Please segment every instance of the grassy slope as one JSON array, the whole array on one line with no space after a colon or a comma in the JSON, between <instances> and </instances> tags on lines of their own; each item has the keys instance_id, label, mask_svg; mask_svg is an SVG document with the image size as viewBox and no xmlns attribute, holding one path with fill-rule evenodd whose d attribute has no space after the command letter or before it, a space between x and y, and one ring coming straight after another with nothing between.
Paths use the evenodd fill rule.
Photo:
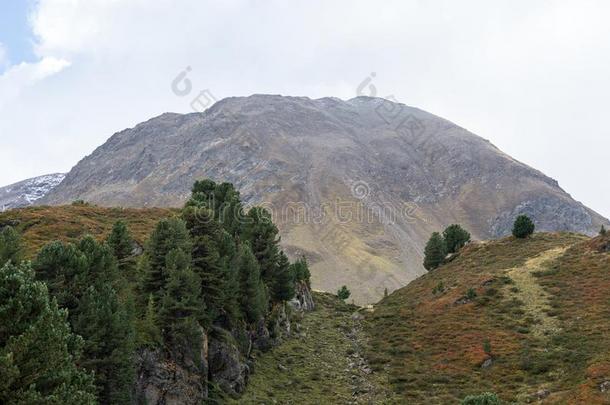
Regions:
<instances>
[{"instance_id":1,"label":"grassy slope","mask_svg":"<svg viewBox=\"0 0 610 405\"><path fill-rule=\"evenodd\" d=\"M105 238L111 230L114 223L118 220L124 220L128 225L135 239L142 246L160 219L175 214L175 210L155 208L147 209L105 208L90 206L67 206L53 207L43 206L12 210L0 214L0 226L17 223L16 228L23 235L26 251L26 256L30 258L45 244L54 240L73 242L86 234L90 234L97 238Z\"/></svg>"},{"instance_id":2,"label":"grassy slope","mask_svg":"<svg viewBox=\"0 0 610 405\"><path fill-rule=\"evenodd\" d=\"M339 404L362 403L388 404L395 403L389 390L385 389L384 373L372 373L361 355L364 344L364 337L360 327L360 320L352 317L358 307L344 303L334 296L326 293L314 293L314 299L317 306L316 310L305 315L298 332L270 352L258 354L254 366L254 371L245 394L238 402L244 404Z\"/></svg>"},{"instance_id":3,"label":"grassy slope","mask_svg":"<svg viewBox=\"0 0 610 405\"><path fill-rule=\"evenodd\" d=\"M388 368L391 387L403 397L414 403L454 403L469 394L492 390L508 401L526 402L542 389L551 392L544 400L549 403L610 403L610 396L599 391L599 383L610 379L610 254L598 252L593 245L601 242L572 234L538 234L527 240L515 240L511 238L468 246L451 262L413 282L381 301L367 318L366 329L371 337L367 353L373 368ZM461 300L471 287L478 296L472 300ZM481 367L488 358L493 361L490 367Z\"/></svg>"}]
</instances>

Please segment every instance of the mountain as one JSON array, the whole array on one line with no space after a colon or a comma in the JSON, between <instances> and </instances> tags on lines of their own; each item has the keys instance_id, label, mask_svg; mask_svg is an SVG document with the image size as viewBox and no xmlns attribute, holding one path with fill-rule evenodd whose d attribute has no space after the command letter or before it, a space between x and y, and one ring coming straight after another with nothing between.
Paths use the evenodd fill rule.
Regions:
<instances>
[{"instance_id":1,"label":"mountain","mask_svg":"<svg viewBox=\"0 0 610 405\"><path fill-rule=\"evenodd\" d=\"M50 191L63 181L65 174L57 173L32 178L0 188L0 209L5 210L32 205L35 202L46 195Z\"/></svg>"},{"instance_id":2,"label":"mountain","mask_svg":"<svg viewBox=\"0 0 610 405\"><path fill-rule=\"evenodd\" d=\"M395 290L425 272L421 264L423 247L430 234L452 223L460 223L470 230L475 239L485 239L509 234L515 215L526 213L534 219L539 230L562 230L592 234L607 220L570 197L554 180L506 155L487 141L448 121L418 109L377 98L359 97L346 101L334 98L315 99L266 95L222 99L203 113L181 114L167 113L116 134L73 168L62 183L41 200L40 204L64 204L79 199L106 206L150 207L154 206L177 207L184 203L194 180L204 178L234 183L247 203L264 205L272 211L281 231L283 248L292 256L306 254L312 265L314 288L334 291L345 283L351 288L356 303L373 302L382 296L384 289Z\"/></svg>"},{"instance_id":3,"label":"mountain","mask_svg":"<svg viewBox=\"0 0 610 405\"><path fill-rule=\"evenodd\" d=\"M388 384L402 397L403 403L457 403L467 395L494 392L506 403L610 404L610 326L608 319L610 308L610 234L591 239L578 234L556 233L552 234L536 234L531 238L519 240L512 237L465 246L454 260L412 282L385 298L366 314L365 331L368 336L367 356L373 369L389 373Z\"/></svg>"}]
</instances>

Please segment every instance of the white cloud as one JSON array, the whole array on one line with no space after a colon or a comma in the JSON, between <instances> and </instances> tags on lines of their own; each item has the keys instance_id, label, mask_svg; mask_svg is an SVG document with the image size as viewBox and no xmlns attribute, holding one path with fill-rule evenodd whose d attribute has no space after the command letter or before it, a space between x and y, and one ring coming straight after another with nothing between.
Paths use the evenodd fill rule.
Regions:
<instances>
[{"instance_id":1,"label":"white cloud","mask_svg":"<svg viewBox=\"0 0 610 405\"><path fill-rule=\"evenodd\" d=\"M50 57L46 57L36 63L23 63L11 67L4 73L0 77L0 113L3 106L8 103L17 98L24 89L50 76L59 72L71 64L67 61L62 59L58 59Z\"/></svg>"},{"instance_id":2,"label":"white cloud","mask_svg":"<svg viewBox=\"0 0 610 405\"><path fill-rule=\"evenodd\" d=\"M610 186L599 184L591 173L606 173L610 143L605 122L610 91L610 24L610 3L603 1L530 2L525 0L506 2L470 1L466 2L376 1L352 0L294 2L241 0L213 1L39 0L30 19L40 63L10 69L18 93L0 111L0 132L4 149L27 159L0 159L0 184L45 172L67 170L113 133L165 111L188 112L190 99L175 96L170 89L171 80L188 65L193 68L189 76L196 90L209 88L217 98L266 92L292 95L354 97L357 85L371 72L376 72L375 85L382 96L394 94L399 100L445 117L494 142L506 152L558 179L563 187L590 206L610 217ZM7 70L0 81L6 87Z\"/></svg>"},{"instance_id":3,"label":"white cloud","mask_svg":"<svg viewBox=\"0 0 610 405\"><path fill-rule=\"evenodd\" d=\"M7 54L5 46L1 43L0 44L0 72L1 72L3 68L8 62L7 58Z\"/></svg>"}]
</instances>

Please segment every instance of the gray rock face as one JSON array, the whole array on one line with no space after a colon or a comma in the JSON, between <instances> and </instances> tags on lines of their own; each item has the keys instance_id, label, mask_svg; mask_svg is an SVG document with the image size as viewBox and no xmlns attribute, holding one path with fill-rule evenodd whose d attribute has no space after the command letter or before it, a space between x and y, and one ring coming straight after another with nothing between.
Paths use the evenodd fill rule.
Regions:
<instances>
[{"instance_id":1,"label":"gray rock face","mask_svg":"<svg viewBox=\"0 0 610 405\"><path fill-rule=\"evenodd\" d=\"M209 358L211 380L215 383L226 393L234 397L236 397L245 390L250 372L250 370L245 357L239 350L236 345L229 340L225 340L211 337L210 342L208 360Z\"/></svg>"},{"instance_id":2,"label":"gray rock face","mask_svg":"<svg viewBox=\"0 0 610 405\"><path fill-rule=\"evenodd\" d=\"M306 283L302 282L296 283L295 292L295 297L288 304L294 309L298 311L313 311L315 308L315 304L311 292Z\"/></svg>"},{"instance_id":3,"label":"gray rock face","mask_svg":"<svg viewBox=\"0 0 610 405\"><path fill-rule=\"evenodd\" d=\"M41 203L64 204L80 198L100 205L139 206L180 206L185 200L194 181L203 178L232 182L249 204L263 204L272 211L280 228L284 249L295 257L304 253L311 265L313 287L333 292L347 284L356 303L374 302L382 297L385 288L392 291L425 272L421 264L423 248L430 234L452 223L459 223L468 228L475 240L508 234L516 215L526 210L542 230L565 230L593 234L607 220L575 201L559 187L556 181L508 156L487 141L448 121L418 109L376 98L360 97L345 101L334 98L316 99L262 95L221 100L202 114L165 114L118 133L75 166L62 183L42 199Z\"/></svg>"},{"instance_id":4,"label":"gray rock face","mask_svg":"<svg viewBox=\"0 0 610 405\"><path fill-rule=\"evenodd\" d=\"M207 386L207 367L206 356L203 352L196 362L192 359L186 359L183 353L177 347L175 353L169 353L159 350L143 350L138 353L138 378L135 389L137 403L156 405L182 405L186 404L199 405L208 397ZM204 350L207 350L207 339L204 343Z\"/></svg>"},{"instance_id":5,"label":"gray rock face","mask_svg":"<svg viewBox=\"0 0 610 405\"><path fill-rule=\"evenodd\" d=\"M510 210L502 212L498 217L491 221L490 227L492 236L497 237L505 236L510 234L512 230L514 219L519 215L524 214L534 219L536 227L536 231L550 231L563 230L592 235L595 233L593 223L594 219L592 213L584 206L562 196L542 196L536 198L525 200Z\"/></svg>"},{"instance_id":6,"label":"gray rock face","mask_svg":"<svg viewBox=\"0 0 610 405\"><path fill-rule=\"evenodd\" d=\"M29 179L4 187L0 187L0 211L4 211L10 209L23 207L32 205L63 181L65 174L53 174L41 176Z\"/></svg>"}]
</instances>

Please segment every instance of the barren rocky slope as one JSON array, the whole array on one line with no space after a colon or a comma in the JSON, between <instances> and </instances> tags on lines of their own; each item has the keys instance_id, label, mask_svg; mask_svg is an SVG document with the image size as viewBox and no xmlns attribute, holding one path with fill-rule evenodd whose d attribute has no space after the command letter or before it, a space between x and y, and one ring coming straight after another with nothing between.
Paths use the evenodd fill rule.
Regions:
<instances>
[{"instance_id":1,"label":"barren rocky slope","mask_svg":"<svg viewBox=\"0 0 610 405\"><path fill-rule=\"evenodd\" d=\"M265 205L272 210L281 228L284 248L293 255L305 253L312 263L314 287L334 291L342 284L349 285L358 303L377 301L386 287L391 291L424 273L421 263L422 249L430 233L454 222L464 224L476 238L497 237L508 233L514 217L520 213L531 214L540 230L565 230L591 234L608 221L572 199L554 180L506 155L487 141L450 122L420 110L376 98L360 97L345 101L334 98L316 99L262 95L223 99L202 114L165 114L118 133L75 166L60 185L49 193L40 203L63 204L80 199L107 206L178 206L183 203L194 180L204 178L235 183L247 203Z\"/></svg>"}]
</instances>

